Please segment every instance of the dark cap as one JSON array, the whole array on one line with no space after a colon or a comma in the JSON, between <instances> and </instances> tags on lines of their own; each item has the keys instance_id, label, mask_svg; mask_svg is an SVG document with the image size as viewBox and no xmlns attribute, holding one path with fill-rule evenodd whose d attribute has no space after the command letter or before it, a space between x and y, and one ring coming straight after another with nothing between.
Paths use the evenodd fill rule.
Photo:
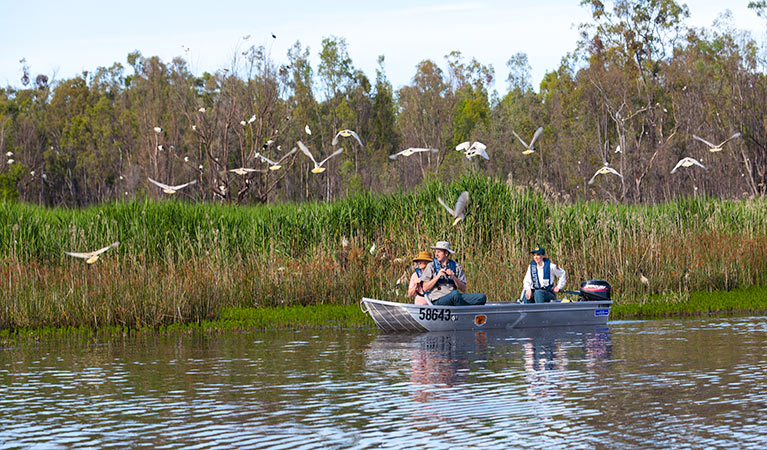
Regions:
<instances>
[{"instance_id":1,"label":"dark cap","mask_svg":"<svg viewBox=\"0 0 767 450\"><path fill-rule=\"evenodd\" d=\"M546 253L544 248L537 246L529 253L534 254L536 254L545 255Z\"/></svg>"}]
</instances>

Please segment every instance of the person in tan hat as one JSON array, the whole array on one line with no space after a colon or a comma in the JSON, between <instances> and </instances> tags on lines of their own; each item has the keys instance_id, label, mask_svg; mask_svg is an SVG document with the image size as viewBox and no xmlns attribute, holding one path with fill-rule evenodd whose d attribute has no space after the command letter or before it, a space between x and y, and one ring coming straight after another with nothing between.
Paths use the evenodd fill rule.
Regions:
<instances>
[{"instance_id":1,"label":"person in tan hat","mask_svg":"<svg viewBox=\"0 0 767 450\"><path fill-rule=\"evenodd\" d=\"M413 259L413 261L416 265L414 273L411 276L408 291L408 298L414 298L414 303L418 305L423 305L430 304L425 295L422 286L421 276L428 264L432 262L432 256L430 252L424 251L420 251Z\"/></svg>"},{"instance_id":2,"label":"person in tan hat","mask_svg":"<svg viewBox=\"0 0 767 450\"><path fill-rule=\"evenodd\" d=\"M454 251L450 249L449 241L439 241L431 248L434 252L435 258L427 265L421 276L424 291L433 304L449 306L482 305L486 304L486 295L481 293L462 293L466 288L466 278L461 265L449 258Z\"/></svg>"}]
</instances>

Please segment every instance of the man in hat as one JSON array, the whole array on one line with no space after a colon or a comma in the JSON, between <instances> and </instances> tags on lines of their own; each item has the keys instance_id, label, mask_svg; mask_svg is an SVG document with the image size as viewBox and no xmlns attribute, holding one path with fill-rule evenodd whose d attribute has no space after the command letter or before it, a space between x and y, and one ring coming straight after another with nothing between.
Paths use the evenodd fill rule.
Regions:
<instances>
[{"instance_id":1,"label":"man in hat","mask_svg":"<svg viewBox=\"0 0 767 450\"><path fill-rule=\"evenodd\" d=\"M447 306L482 305L486 303L486 295L481 293L462 293L466 288L466 278L461 265L449 258L454 251L450 249L449 241L439 241L431 248L434 252L434 258L425 268L421 277L424 289L433 304Z\"/></svg>"},{"instance_id":2,"label":"man in hat","mask_svg":"<svg viewBox=\"0 0 767 450\"><path fill-rule=\"evenodd\" d=\"M549 302L555 299L557 294L564 286L566 282L566 271L554 264L546 256L545 249L541 247L535 247L531 252L533 258L527 271L523 283L526 303L540 303ZM554 283L554 278L558 279L556 285Z\"/></svg>"},{"instance_id":3,"label":"man in hat","mask_svg":"<svg viewBox=\"0 0 767 450\"><path fill-rule=\"evenodd\" d=\"M423 272L432 260L431 252L421 251L413 259L413 261L416 265L414 273L411 276L408 289L408 297L413 298L416 305L424 305L429 304L422 287L423 283L420 278Z\"/></svg>"}]
</instances>

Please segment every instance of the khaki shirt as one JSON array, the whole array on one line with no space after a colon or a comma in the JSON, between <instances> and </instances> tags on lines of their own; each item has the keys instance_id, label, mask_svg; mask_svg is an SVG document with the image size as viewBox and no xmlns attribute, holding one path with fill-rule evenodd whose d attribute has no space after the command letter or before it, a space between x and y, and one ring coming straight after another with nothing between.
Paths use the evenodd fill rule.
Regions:
<instances>
[{"instance_id":1,"label":"khaki shirt","mask_svg":"<svg viewBox=\"0 0 767 450\"><path fill-rule=\"evenodd\" d=\"M428 294L430 299L434 301L448 294L456 289L455 284L451 282L450 283L441 278ZM421 278L422 281L426 282L431 280L436 274L434 267L434 263L430 262L423 272ZM464 283L466 283L466 277L460 264L456 262L455 277Z\"/></svg>"}]
</instances>

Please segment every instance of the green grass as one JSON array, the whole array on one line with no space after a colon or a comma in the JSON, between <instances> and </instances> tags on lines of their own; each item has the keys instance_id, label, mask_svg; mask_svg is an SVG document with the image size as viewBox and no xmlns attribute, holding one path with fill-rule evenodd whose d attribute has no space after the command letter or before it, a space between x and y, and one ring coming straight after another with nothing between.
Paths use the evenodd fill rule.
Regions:
<instances>
[{"instance_id":1,"label":"green grass","mask_svg":"<svg viewBox=\"0 0 767 450\"><path fill-rule=\"evenodd\" d=\"M767 199L732 201L697 198L650 206L597 202L564 203L529 188L510 188L504 183L480 176L463 178L451 184L430 182L409 193L380 196L361 194L333 203L284 204L249 207L138 200L106 204L85 209L49 208L10 202L0 203L0 329L107 327L158 329L179 324L201 324L221 317L228 308L254 308L317 305L356 305L362 296L402 300L404 293L394 289L394 281L410 269L409 257L439 240L449 239L468 276L468 290L485 292L491 300L509 300L517 297L532 246L544 245L552 259L567 270L569 289L576 289L583 279L604 279L612 283L617 309L643 307L652 296L661 293L679 299L686 292L724 291L767 284ZM470 191L469 217L456 227L436 200L438 196L453 203L463 189ZM97 249L116 240L122 243L91 266L63 254L65 250ZM639 283L640 272L650 278L650 287ZM351 241L347 249L341 246L342 236ZM368 251L376 243L375 255Z\"/></svg>"}]
</instances>

